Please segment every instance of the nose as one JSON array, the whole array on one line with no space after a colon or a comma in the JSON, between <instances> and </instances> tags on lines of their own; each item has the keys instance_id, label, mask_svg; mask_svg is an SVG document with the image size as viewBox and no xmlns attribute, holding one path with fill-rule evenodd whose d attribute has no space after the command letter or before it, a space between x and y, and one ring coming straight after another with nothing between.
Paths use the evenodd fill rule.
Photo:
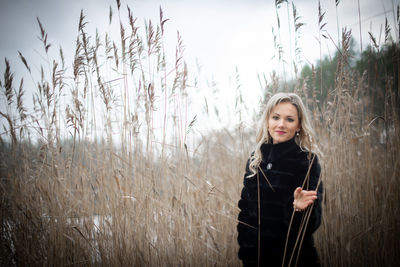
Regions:
<instances>
[{"instance_id":1,"label":"nose","mask_svg":"<svg viewBox=\"0 0 400 267\"><path fill-rule=\"evenodd\" d=\"M280 119L278 123L278 127L281 128L285 127L284 126L284 120L282 119Z\"/></svg>"}]
</instances>

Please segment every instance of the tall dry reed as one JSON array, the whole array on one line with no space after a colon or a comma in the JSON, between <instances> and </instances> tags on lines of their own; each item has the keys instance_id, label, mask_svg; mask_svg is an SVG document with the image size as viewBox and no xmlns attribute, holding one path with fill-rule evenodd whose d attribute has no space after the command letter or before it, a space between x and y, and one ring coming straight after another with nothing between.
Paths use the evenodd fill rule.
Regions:
<instances>
[{"instance_id":1,"label":"tall dry reed","mask_svg":"<svg viewBox=\"0 0 400 267\"><path fill-rule=\"evenodd\" d=\"M184 59L183 38L178 34L173 61L169 61L163 41L167 22L161 10L158 24L147 20L144 28L139 26L130 9L123 10L117 0L117 21L110 6L109 24L116 23L120 31L118 41L112 39L112 33L90 35L86 29L87 22L83 12L80 16L72 74L68 76L62 50L58 59L51 57L52 47L48 42L45 28L38 20L47 66L42 68L35 96L34 110L29 114L22 100L24 92L22 79L16 91L11 67L8 62L0 85L8 107L1 113L6 131L1 137L0 196L0 264L6 266L66 266L70 265L91 266L238 266L236 234L237 203L242 185L244 166L253 144L254 130L241 122L233 130L219 129L200 136L193 144L189 144L189 134L195 133L196 119L188 119L190 78ZM315 89L299 82L296 91L304 97L313 116L320 143L325 156L322 160L324 189L323 222L316 234L316 244L324 266L395 266L399 257L399 189L400 184L399 157L400 145L398 99L393 93L393 81L388 73L385 89L384 115L377 117L369 112L372 99L365 74L351 71L347 66L350 33L344 32L341 45L342 55L337 67L335 88L329 88L328 103L317 103ZM240 77L237 71L237 113L240 118L244 105L241 99ZM273 76L268 95L280 88L278 76ZM295 32L301 26L293 4ZM19 51L22 62L31 74L28 62ZM122 22L127 11L128 26Z\"/></svg>"}]
</instances>

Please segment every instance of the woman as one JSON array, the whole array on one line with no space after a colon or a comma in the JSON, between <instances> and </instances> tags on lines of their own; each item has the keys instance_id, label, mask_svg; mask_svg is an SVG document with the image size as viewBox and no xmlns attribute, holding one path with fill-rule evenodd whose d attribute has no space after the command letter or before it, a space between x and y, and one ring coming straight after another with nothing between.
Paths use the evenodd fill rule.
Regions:
<instances>
[{"instance_id":1,"label":"woman","mask_svg":"<svg viewBox=\"0 0 400 267\"><path fill-rule=\"evenodd\" d=\"M293 93L279 93L271 97L261 118L257 133L255 150L247 162L244 184L239 203L240 208L238 229L239 257L245 266L319 266L318 256L314 244L312 234L320 225L321 217L322 185L319 180L321 170L317 156L320 152L315 143L315 135L305 108L299 96Z\"/></svg>"}]
</instances>

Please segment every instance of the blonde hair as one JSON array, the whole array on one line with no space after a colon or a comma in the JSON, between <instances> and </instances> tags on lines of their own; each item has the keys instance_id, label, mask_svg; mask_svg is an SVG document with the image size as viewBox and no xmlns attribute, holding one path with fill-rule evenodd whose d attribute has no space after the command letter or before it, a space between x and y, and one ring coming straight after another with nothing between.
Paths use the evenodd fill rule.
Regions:
<instances>
[{"instance_id":1,"label":"blonde hair","mask_svg":"<svg viewBox=\"0 0 400 267\"><path fill-rule=\"evenodd\" d=\"M249 168L252 173L247 177L251 177L255 175L262 159L261 146L265 143L272 143L272 138L268 131L268 119L274 107L281 103L290 103L294 105L298 112L299 123L300 127L299 136L295 136L295 141L302 150L311 152L321 156L321 153L316 143L316 136L310 121L308 113L300 97L294 93L277 93L270 98L266 105L266 107L259 121L256 136L256 144L254 152L250 159Z\"/></svg>"}]
</instances>

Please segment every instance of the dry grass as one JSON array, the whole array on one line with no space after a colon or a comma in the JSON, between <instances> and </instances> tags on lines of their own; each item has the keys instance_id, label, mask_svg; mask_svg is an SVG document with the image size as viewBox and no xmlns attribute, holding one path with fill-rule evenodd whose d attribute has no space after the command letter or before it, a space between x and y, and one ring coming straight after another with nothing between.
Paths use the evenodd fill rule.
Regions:
<instances>
[{"instance_id":1,"label":"dry grass","mask_svg":"<svg viewBox=\"0 0 400 267\"><path fill-rule=\"evenodd\" d=\"M0 196L0 266L87 266L94 265L129 266L238 266L236 234L237 203L242 185L245 162L251 150L254 131L238 126L233 131L221 130L209 133L190 145L187 138L194 121L187 118L189 73L183 60L184 45L179 35L173 64L166 62L163 41L165 19L160 9L160 23L147 22L144 33L140 31L129 9L129 27L120 24L120 43L114 43L106 32L104 42L99 34L92 39L85 31L85 16L81 14L71 81L67 78L63 55L60 50L61 62L50 61L48 73L42 69L42 78L37 84L34 111L28 116L22 100L23 84L21 80L18 92L14 93L13 76L8 63L1 87L9 105L1 115L5 119L7 132L1 139ZM393 94L393 84L388 75L385 91L385 115L379 118L369 115L371 100L364 76L350 71L345 66L349 35L343 35L343 59L338 64L336 87L330 93L329 104L319 108L314 99L307 99L325 156L323 160L325 192L323 223L316 235L316 242L324 266L395 266L399 258L400 204L400 161L399 104ZM45 53L48 57L52 47L47 41L47 33L38 19ZM298 86L298 93L307 97L309 88ZM30 72L29 64L20 52L21 60ZM69 95L66 103L60 96L64 94ZM279 86L277 81L270 90L275 91ZM117 11L120 19L120 4L118 0ZM110 7L110 24L113 17Z\"/></svg>"}]
</instances>

